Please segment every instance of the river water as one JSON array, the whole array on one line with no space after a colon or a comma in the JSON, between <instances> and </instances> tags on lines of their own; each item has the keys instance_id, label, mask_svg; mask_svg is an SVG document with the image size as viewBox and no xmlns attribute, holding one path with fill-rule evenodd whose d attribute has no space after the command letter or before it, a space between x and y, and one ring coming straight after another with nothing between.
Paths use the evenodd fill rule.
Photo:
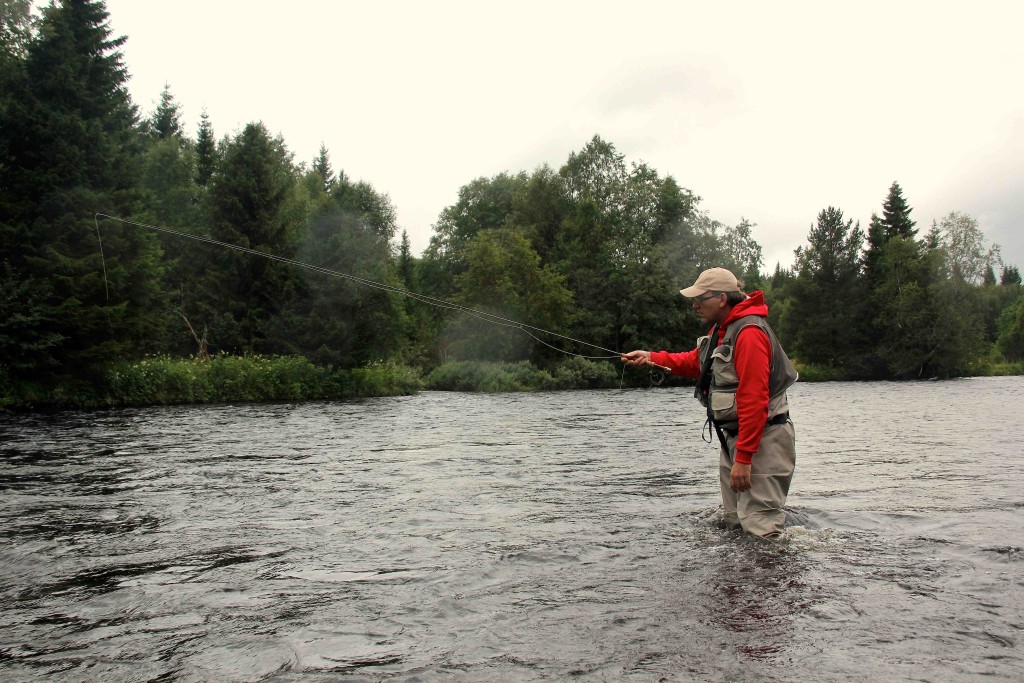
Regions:
<instances>
[{"instance_id":1,"label":"river water","mask_svg":"<svg viewBox=\"0 0 1024 683\"><path fill-rule=\"evenodd\" d=\"M912 383L798 383L789 393L798 439L798 463L784 539L773 543L717 528L718 490L715 448L701 441L702 413L685 388L496 395L435 393L354 402L160 408L0 418L0 679L82 681L662 681L1018 681L1024 678L1024 432L1020 420L1024 377Z\"/></svg>"}]
</instances>

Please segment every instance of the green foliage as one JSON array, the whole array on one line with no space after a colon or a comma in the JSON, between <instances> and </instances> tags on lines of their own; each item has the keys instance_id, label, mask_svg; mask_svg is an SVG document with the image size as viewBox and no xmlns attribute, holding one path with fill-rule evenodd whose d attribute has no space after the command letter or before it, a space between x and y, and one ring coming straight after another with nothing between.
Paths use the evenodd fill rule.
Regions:
<instances>
[{"instance_id":1,"label":"green foliage","mask_svg":"<svg viewBox=\"0 0 1024 683\"><path fill-rule=\"evenodd\" d=\"M285 211L296 181L296 173L289 153L280 139L271 138L263 124L250 123L226 146L220 168L210 182L211 236L219 241L287 258L295 257L295 235L299 227ZM189 318L201 320L210 327L212 348L234 352L253 353L275 349L270 342L275 316L294 293L297 275L290 265L222 248L208 252L210 266L202 289L205 296Z\"/></svg>"},{"instance_id":2,"label":"green foliage","mask_svg":"<svg viewBox=\"0 0 1024 683\"><path fill-rule=\"evenodd\" d=\"M500 363L477 361L446 362L432 371L425 378L426 389L442 391L479 391L491 393L504 392L532 391L556 388L556 383L550 373L536 368L527 361L512 363Z\"/></svg>"},{"instance_id":3,"label":"green foliage","mask_svg":"<svg viewBox=\"0 0 1024 683\"><path fill-rule=\"evenodd\" d=\"M426 389L441 391L460 391L507 392L606 388L618 387L621 380L619 363L597 362L577 357L567 357L552 366L550 370L540 369L526 361L507 363L476 361L453 361L442 364L430 372L425 379Z\"/></svg>"},{"instance_id":4,"label":"green foliage","mask_svg":"<svg viewBox=\"0 0 1024 683\"><path fill-rule=\"evenodd\" d=\"M108 372L106 385L112 405L143 405L189 403L256 402L310 400L410 394L422 387L417 371L410 368L385 364L378 364L358 369L340 370L316 366L306 359L298 357L228 356L219 354L208 361L174 359L165 357L148 358L135 363L117 363Z\"/></svg>"},{"instance_id":5,"label":"green foliage","mask_svg":"<svg viewBox=\"0 0 1024 683\"><path fill-rule=\"evenodd\" d=\"M555 365L552 370L555 386L560 389L586 389L609 388L618 386L621 379L621 371L618 363L606 361L594 361L574 356L565 359Z\"/></svg>"},{"instance_id":6,"label":"green foliage","mask_svg":"<svg viewBox=\"0 0 1024 683\"><path fill-rule=\"evenodd\" d=\"M642 162L629 162L612 144L596 135L558 167L477 178L460 189L456 201L440 213L427 252L417 259L388 195L333 168L325 145L309 167L295 164L286 144L255 122L218 144L205 111L194 141L184 134L180 107L166 86L155 111L142 122L126 91L127 74L102 1L64 0L44 8L36 30L30 24L29 2L11 0L0 25L0 405L85 405L218 400L286 400L413 391L422 384L416 368L433 368L430 386L492 391L612 387L624 380L617 363L562 356L555 349L592 355L597 349L684 348L704 330L678 292L707 267L727 266L746 281L746 289L766 288L771 320L787 348L804 364L804 379L903 378L1012 371L1024 352L1019 269L1004 263L972 217L954 211L941 219L921 241L900 185L894 182L865 234L833 206L821 212L793 266L766 277L752 221L726 226L701 209L699 196ZM168 236L116 221L93 222L97 212L162 226L383 284L389 291L226 248ZM431 296L517 321L505 327L423 302ZM205 364L173 359L192 353L205 358L207 347L226 353ZM527 336L517 323L557 333Z\"/></svg>"},{"instance_id":7,"label":"green foliage","mask_svg":"<svg viewBox=\"0 0 1024 683\"><path fill-rule=\"evenodd\" d=\"M762 248L753 237L751 229L757 225L742 217L740 224L725 229L722 240L722 248L725 253L720 261L723 267L730 269L739 278L744 281L745 287L748 291L761 289L761 268L763 264Z\"/></svg>"},{"instance_id":8,"label":"green foliage","mask_svg":"<svg viewBox=\"0 0 1024 683\"><path fill-rule=\"evenodd\" d=\"M1024 296L1018 296L1015 304L1005 309L998 322L997 348L1004 358L1011 361L1024 361Z\"/></svg>"},{"instance_id":9,"label":"green foliage","mask_svg":"<svg viewBox=\"0 0 1024 683\"><path fill-rule=\"evenodd\" d=\"M283 323L273 337L276 343L290 352L311 356L317 363L352 367L387 358L405 360L409 351L410 324L404 299L401 295L340 278L304 271L299 272L302 284L293 300L282 313ZM308 202L307 219L300 233L298 260L335 271L399 289L402 285L391 252L390 241L395 229L394 210L387 197L376 192L366 183L351 184L345 179L339 180L330 195L324 191L320 174L312 172L313 185L304 185Z\"/></svg>"},{"instance_id":10,"label":"green foliage","mask_svg":"<svg viewBox=\"0 0 1024 683\"><path fill-rule=\"evenodd\" d=\"M198 186L206 188L213 175L218 161L218 155L213 128L205 109L201 115L201 119L195 144L196 161L195 170L195 181Z\"/></svg>"},{"instance_id":11,"label":"green foliage","mask_svg":"<svg viewBox=\"0 0 1024 683\"><path fill-rule=\"evenodd\" d=\"M942 274L954 280L975 284L984 283L995 284L993 265L1001 262L999 245L988 245L976 219L966 214L954 211L933 224L933 230L938 236L938 246L944 250L946 271Z\"/></svg>"},{"instance_id":12,"label":"green foliage","mask_svg":"<svg viewBox=\"0 0 1024 683\"><path fill-rule=\"evenodd\" d=\"M525 306L530 305L530 316L543 312L559 332L568 324L573 336L606 348L661 343L676 338L680 327L688 328L685 303L677 294L683 275L673 268L675 255L692 248L688 221L698 200L689 191L642 163L629 165L610 143L595 137L556 173L544 166L530 175L519 173L477 179L460 190L458 203L441 212L431 244L419 269L421 286L432 296L476 303L503 316L531 323L541 318L523 318ZM483 333L477 320L454 320L455 353L460 357L545 359L548 352L536 345L523 347L521 337L499 330ZM551 301L542 294L564 288L571 296L575 310L571 319L552 314ZM536 257L526 264L526 248L511 235L529 242ZM438 327L446 325L443 317L437 316ZM542 286L527 294L535 282Z\"/></svg>"},{"instance_id":13,"label":"green foliage","mask_svg":"<svg viewBox=\"0 0 1024 683\"><path fill-rule=\"evenodd\" d=\"M20 350L37 349L9 370L13 378L60 381L62 375L88 376L109 357L128 357L154 349L160 322L150 314L160 308L160 282L163 268L153 236L129 231L110 231L103 234L106 259L101 257L99 239L93 217L96 212L132 215L139 199L137 184L142 149L136 111L126 91L127 76L118 50L124 38L112 39L103 3L77 0L55 4L45 9L36 35L26 45L17 69L4 72L0 127L5 161L0 179L0 245L11 271L34 281L31 293L24 291L9 300L8 334L25 341Z\"/></svg>"},{"instance_id":14,"label":"green foliage","mask_svg":"<svg viewBox=\"0 0 1024 683\"><path fill-rule=\"evenodd\" d=\"M799 374L799 381L804 382L840 381L849 379L848 373L841 368L825 365L819 365L803 362L799 358L790 358Z\"/></svg>"},{"instance_id":15,"label":"green foliage","mask_svg":"<svg viewBox=\"0 0 1024 683\"><path fill-rule=\"evenodd\" d=\"M335 175L330 160L328 150L322 142L317 158L313 161L312 170L321 180L323 191L329 194L336 186L339 180Z\"/></svg>"},{"instance_id":16,"label":"green foliage","mask_svg":"<svg viewBox=\"0 0 1024 683\"><path fill-rule=\"evenodd\" d=\"M910 219L911 208L902 194L902 189L896 181L891 186L887 197L883 204L883 211L880 223L886 240L898 237L907 240L913 240L918 232L914 227L916 223Z\"/></svg>"},{"instance_id":17,"label":"green foliage","mask_svg":"<svg viewBox=\"0 0 1024 683\"><path fill-rule=\"evenodd\" d=\"M459 303L474 309L485 309L506 318L558 333L564 332L571 317L572 294L565 285L565 279L550 266L541 267L540 258L527 239L512 229L482 230L471 240L465 251L466 270L456 278L460 292ZM448 352L459 358L472 359L515 360L522 350L523 333L515 328L498 327L481 334L480 319L465 315L457 321Z\"/></svg>"},{"instance_id":18,"label":"green foliage","mask_svg":"<svg viewBox=\"0 0 1024 683\"><path fill-rule=\"evenodd\" d=\"M852 219L844 222L842 211L832 206L819 212L816 225L808 233L808 247L796 249L795 279L788 288L793 303L786 310L787 314L780 318L778 332L787 342L787 348L807 362L820 366L836 368L850 365L866 340L858 332L863 329L863 310L857 279L859 272L859 256L864 237L858 225L854 226Z\"/></svg>"},{"instance_id":19,"label":"green foliage","mask_svg":"<svg viewBox=\"0 0 1024 683\"><path fill-rule=\"evenodd\" d=\"M1019 286L1023 283L1019 269L1016 266L1008 265L1003 268L1000 280L1000 285L1015 285Z\"/></svg>"},{"instance_id":20,"label":"green foliage","mask_svg":"<svg viewBox=\"0 0 1024 683\"><path fill-rule=\"evenodd\" d=\"M161 100L151 119L147 123L152 135L161 140L175 139L179 142L183 142L185 138L181 120L181 111L170 91L170 86L166 84L161 94Z\"/></svg>"}]
</instances>

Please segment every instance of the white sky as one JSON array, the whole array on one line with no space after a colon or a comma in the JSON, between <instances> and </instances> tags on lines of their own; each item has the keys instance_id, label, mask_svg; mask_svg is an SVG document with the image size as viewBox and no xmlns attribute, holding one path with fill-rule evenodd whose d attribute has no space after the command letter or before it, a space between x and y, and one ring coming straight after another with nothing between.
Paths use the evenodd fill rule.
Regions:
<instances>
[{"instance_id":1,"label":"white sky","mask_svg":"<svg viewBox=\"0 0 1024 683\"><path fill-rule=\"evenodd\" d=\"M123 51L133 99L148 116L168 83L192 135L205 106L218 138L259 119L282 137L298 161L311 162L323 141L335 167L389 195L417 254L426 246L439 211L456 201L458 189L477 177L560 165L597 133L632 161L644 161L704 198L700 206L728 225L748 217L765 252L765 270L789 264L821 209L833 205L866 228L894 180L900 183L922 236L935 220L955 210L975 216L989 240L1002 244L1005 261L1024 267L1024 40L1024 2L1000 2L609 2L366 1L107 0L114 34L129 36Z\"/></svg>"}]
</instances>

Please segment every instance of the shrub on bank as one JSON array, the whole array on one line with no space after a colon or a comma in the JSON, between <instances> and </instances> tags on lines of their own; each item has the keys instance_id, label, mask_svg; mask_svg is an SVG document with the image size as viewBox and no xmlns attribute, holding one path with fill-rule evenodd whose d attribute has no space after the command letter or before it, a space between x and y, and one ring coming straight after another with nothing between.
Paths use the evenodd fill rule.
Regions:
<instances>
[{"instance_id":1,"label":"shrub on bank","mask_svg":"<svg viewBox=\"0 0 1024 683\"><path fill-rule=\"evenodd\" d=\"M799 374L799 381L804 382L812 382L839 381L851 379L849 373L837 368L800 362L798 359L793 359L793 364Z\"/></svg>"},{"instance_id":2,"label":"shrub on bank","mask_svg":"<svg viewBox=\"0 0 1024 683\"><path fill-rule=\"evenodd\" d=\"M423 387L418 372L410 368L387 364L375 364L368 367L345 370L317 366L302 357L229 356L220 354L206 361L160 357L115 364L107 374L106 387L111 405L145 405L190 403L287 401L411 394Z\"/></svg>"},{"instance_id":3,"label":"shrub on bank","mask_svg":"<svg viewBox=\"0 0 1024 683\"><path fill-rule=\"evenodd\" d=\"M536 368L527 361L512 363L506 363L475 361L456 361L445 363L431 371L425 378L425 384L428 389L442 391L488 392L492 393L501 392L527 391L554 388L554 381L550 373Z\"/></svg>"},{"instance_id":4,"label":"shrub on bank","mask_svg":"<svg viewBox=\"0 0 1024 683\"><path fill-rule=\"evenodd\" d=\"M619 387L621 379L621 366L618 362L602 361L597 362L574 356L565 359L554 367L553 374L558 389L590 389Z\"/></svg>"},{"instance_id":5,"label":"shrub on bank","mask_svg":"<svg viewBox=\"0 0 1024 683\"><path fill-rule=\"evenodd\" d=\"M366 367L334 372L328 379L329 395L323 398L392 396L413 394L423 388L423 382L420 371L412 367L385 363L372 363Z\"/></svg>"},{"instance_id":6,"label":"shrub on bank","mask_svg":"<svg viewBox=\"0 0 1024 683\"><path fill-rule=\"evenodd\" d=\"M997 361L983 365L977 374L981 376L1015 376L1024 375L1024 361L1011 362L1005 361Z\"/></svg>"},{"instance_id":7,"label":"shrub on bank","mask_svg":"<svg viewBox=\"0 0 1024 683\"><path fill-rule=\"evenodd\" d=\"M619 385L619 373L613 364L605 362L595 362L572 356L554 366L550 371L537 368L527 361L513 362L454 361L445 363L431 371L424 380L426 388L439 391L492 392L507 392L570 389L605 388Z\"/></svg>"}]
</instances>

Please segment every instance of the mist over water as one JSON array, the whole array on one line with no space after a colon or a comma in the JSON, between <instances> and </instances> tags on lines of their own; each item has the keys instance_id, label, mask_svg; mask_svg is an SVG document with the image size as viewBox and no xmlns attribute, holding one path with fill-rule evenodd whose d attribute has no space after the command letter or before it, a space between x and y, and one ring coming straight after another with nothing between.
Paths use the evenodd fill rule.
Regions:
<instances>
[{"instance_id":1,"label":"mist over water","mask_svg":"<svg viewBox=\"0 0 1024 683\"><path fill-rule=\"evenodd\" d=\"M799 447L786 539L775 544L718 528L717 452L700 439L702 415L687 388L493 395L433 393L344 403L187 407L0 418L0 679L14 681L307 681L710 680L714 681L1019 680L1024 676L1024 470L1020 408L1024 378L988 378L944 382L799 384L789 392Z\"/></svg>"}]
</instances>

